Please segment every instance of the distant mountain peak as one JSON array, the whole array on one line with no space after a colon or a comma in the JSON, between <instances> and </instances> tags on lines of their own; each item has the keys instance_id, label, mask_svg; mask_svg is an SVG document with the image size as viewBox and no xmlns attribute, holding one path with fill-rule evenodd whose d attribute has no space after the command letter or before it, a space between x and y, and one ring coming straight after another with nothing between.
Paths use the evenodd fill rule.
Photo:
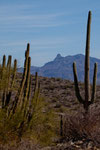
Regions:
<instances>
[{"instance_id":1,"label":"distant mountain peak","mask_svg":"<svg viewBox=\"0 0 100 150\"><path fill-rule=\"evenodd\" d=\"M57 57L58 58L62 57L61 54L57 54L56 58Z\"/></svg>"},{"instance_id":2,"label":"distant mountain peak","mask_svg":"<svg viewBox=\"0 0 100 150\"><path fill-rule=\"evenodd\" d=\"M56 58L53 60L60 60L58 59L62 58L61 54L57 54Z\"/></svg>"}]
</instances>

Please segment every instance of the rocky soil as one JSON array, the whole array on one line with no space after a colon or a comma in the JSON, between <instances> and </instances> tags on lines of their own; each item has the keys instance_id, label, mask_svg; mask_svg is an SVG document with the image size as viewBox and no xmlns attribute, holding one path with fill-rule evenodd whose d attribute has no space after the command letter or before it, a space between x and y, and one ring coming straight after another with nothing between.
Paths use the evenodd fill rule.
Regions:
<instances>
[{"instance_id":1,"label":"rocky soil","mask_svg":"<svg viewBox=\"0 0 100 150\"><path fill-rule=\"evenodd\" d=\"M21 142L15 146L11 146L7 145L3 146L4 145L0 145L0 150L100 150L100 147L96 147L92 141L78 140L80 141L76 141L74 142L72 141L61 143L56 144L56 146L49 146L41 148L39 145L36 145L30 142L24 141Z\"/></svg>"},{"instance_id":2,"label":"rocky soil","mask_svg":"<svg viewBox=\"0 0 100 150\"><path fill-rule=\"evenodd\" d=\"M39 81L41 86L40 94L45 100L48 104L48 109L54 109L56 113L60 113L65 114L65 113L70 114L76 112L77 112L78 109L82 109L83 108L79 103L76 98L74 90L74 83L70 81L61 79L59 78L55 78L39 77ZM6 146L0 145L0 150L100 150L100 147L97 147L94 143L93 141L89 140L81 139L83 140L71 141L73 140L67 141L57 141L55 146L50 146L42 148L39 146L29 142L23 141L22 141L14 147L7 145ZM99 104L100 106L100 87L98 84L97 89L96 100L92 107L97 107ZM83 97L84 97L84 87L83 83L80 83L80 90ZM19 73L17 75L17 82L15 82L19 85L22 75L23 74ZM32 76L32 91L34 88L34 76ZM92 87L91 85L91 89L92 91Z\"/></svg>"}]
</instances>

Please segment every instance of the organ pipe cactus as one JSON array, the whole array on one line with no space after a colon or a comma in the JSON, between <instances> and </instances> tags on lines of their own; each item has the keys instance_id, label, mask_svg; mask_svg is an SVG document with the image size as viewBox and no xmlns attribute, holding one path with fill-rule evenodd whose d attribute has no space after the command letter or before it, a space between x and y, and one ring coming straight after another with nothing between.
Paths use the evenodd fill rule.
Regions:
<instances>
[{"instance_id":1,"label":"organ pipe cactus","mask_svg":"<svg viewBox=\"0 0 100 150\"><path fill-rule=\"evenodd\" d=\"M24 71L21 84L21 87L18 93L18 101L21 103L22 102L21 99L24 87L26 80L27 76L28 64L28 60L29 54L30 44L28 42L27 47L27 49L25 53L25 58L24 67Z\"/></svg>"},{"instance_id":2,"label":"organ pipe cactus","mask_svg":"<svg viewBox=\"0 0 100 150\"><path fill-rule=\"evenodd\" d=\"M36 72L35 77L34 93L31 99L31 78L30 73L31 61L31 57L29 57L29 50L30 46L31 45L27 44L27 49L25 53L25 57L24 68L22 79L19 90L18 91L14 101L12 104L12 107L10 111L10 117L11 117L15 114L17 110L21 112L20 113L24 114L23 115L24 120L28 115L28 114L33 108L30 107L30 102L32 105L33 100L36 100L37 101L39 95L40 89L40 84L38 82L38 75ZM31 115L33 115L32 113ZM33 111L32 112L33 114Z\"/></svg>"},{"instance_id":3,"label":"organ pipe cactus","mask_svg":"<svg viewBox=\"0 0 100 150\"><path fill-rule=\"evenodd\" d=\"M11 86L9 90L9 92L6 99L6 105L8 105L11 99L12 92L14 88L15 79L16 75L17 67L17 60L15 58L14 63L14 64L12 76Z\"/></svg>"},{"instance_id":4,"label":"organ pipe cactus","mask_svg":"<svg viewBox=\"0 0 100 150\"><path fill-rule=\"evenodd\" d=\"M6 70L6 82L5 80L6 86L4 90L3 97L4 107L7 106L10 101L10 96L9 98L10 94L10 86L11 72L11 66L12 56L10 55L9 54L6 68L5 72Z\"/></svg>"},{"instance_id":5,"label":"organ pipe cactus","mask_svg":"<svg viewBox=\"0 0 100 150\"><path fill-rule=\"evenodd\" d=\"M90 99L90 88L89 73L89 69L90 65L89 62L90 46L90 35L91 19L91 11L89 11L88 15L87 30L86 42L85 57L85 75L84 79L85 91L85 99L84 99L81 97L79 88L77 75L76 64L74 61L73 66L73 72L74 76L75 90L76 96L79 102L83 104L84 106L85 111L88 112L89 106L94 102L96 90L96 86L97 74L97 63L94 64L94 71L93 82L92 95Z\"/></svg>"},{"instance_id":6,"label":"organ pipe cactus","mask_svg":"<svg viewBox=\"0 0 100 150\"><path fill-rule=\"evenodd\" d=\"M27 72L26 85L24 95L23 104L22 102L22 107L24 114L25 117L26 115L28 103L28 99L29 101L28 96L30 88L30 73L31 61L31 57L29 57L28 60L28 68Z\"/></svg>"},{"instance_id":7,"label":"organ pipe cactus","mask_svg":"<svg viewBox=\"0 0 100 150\"><path fill-rule=\"evenodd\" d=\"M40 94L40 82L38 82L38 73L37 72L35 73L35 85L34 85L34 93L33 96L30 101L30 100L29 109L27 110L27 114L26 113L27 121L29 123L31 120L34 114L34 110L35 108L34 108L34 101L36 106L35 107L38 105L38 99ZM31 87L29 87L28 99L29 99L29 96L31 91ZM31 83L31 80L30 80L30 83ZM31 79L31 78L30 78Z\"/></svg>"},{"instance_id":8,"label":"organ pipe cactus","mask_svg":"<svg viewBox=\"0 0 100 150\"><path fill-rule=\"evenodd\" d=\"M6 56L4 54L2 63L2 67L1 71L2 69L1 74L1 79L2 81L3 77L6 65Z\"/></svg>"},{"instance_id":9,"label":"organ pipe cactus","mask_svg":"<svg viewBox=\"0 0 100 150\"><path fill-rule=\"evenodd\" d=\"M30 74L31 61L31 57L29 57L29 53L30 45L28 42L27 47L25 54L24 69L20 86L16 95L15 96L13 101L12 97L12 93L14 89L15 82L17 69L17 60L14 60L14 65L12 68L11 63L12 56L8 56L8 60L6 65L6 58L5 54L3 57L3 61L0 69L1 73L0 80L0 85L2 81L2 84L7 85L3 87L5 88L0 90L3 92L0 92L1 96L0 95L1 101L1 108L6 110L7 116L10 119L15 116L16 116L17 113L20 113L22 117L22 121L21 121L19 126L21 126L21 124L27 122L28 124L31 120L34 113L34 105L33 107L34 102L37 104L39 98L40 88L40 84L38 81L38 75L36 71L34 82L35 82L34 87L34 91L32 95L31 86L31 78L32 78ZM6 74L6 79L5 77ZM4 82L3 80L4 78Z\"/></svg>"},{"instance_id":10,"label":"organ pipe cactus","mask_svg":"<svg viewBox=\"0 0 100 150\"><path fill-rule=\"evenodd\" d=\"M10 84L9 86L10 82L11 70L11 64L12 56L10 55L8 56L7 69L7 75L8 73L7 78L7 90L8 92L9 88Z\"/></svg>"},{"instance_id":11,"label":"organ pipe cactus","mask_svg":"<svg viewBox=\"0 0 100 150\"><path fill-rule=\"evenodd\" d=\"M12 78L11 89L13 88L15 80L17 68L17 60L15 58L14 63L13 74Z\"/></svg>"},{"instance_id":12,"label":"organ pipe cactus","mask_svg":"<svg viewBox=\"0 0 100 150\"><path fill-rule=\"evenodd\" d=\"M36 71L35 76L35 83L34 94L37 90L38 86L38 73Z\"/></svg>"},{"instance_id":13,"label":"organ pipe cactus","mask_svg":"<svg viewBox=\"0 0 100 150\"><path fill-rule=\"evenodd\" d=\"M6 56L4 55L3 58L2 67L3 69L6 65Z\"/></svg>"},{"instance_id":14,"label":"organ pipe cactus","mask_svg":"<svg viewBox=\"0 0 100 150\"><path fill-rule=\"evenodd\" d=\"M30 45L28 42L27 47L27 48L25 52L25 57L24 66L24 70L21 83L20 87L17 94L15 98L15 100L13 104L12 108L11 112L12 110L11 114L14 114L16 112L17 108L21 109L23 104L23 92L27 90L24 90L26 85L24 84L28 84L26 82L27 79L28 69L29 53ZM24 92L24 97L26 95Z\"/></svg>"}]
</instances>

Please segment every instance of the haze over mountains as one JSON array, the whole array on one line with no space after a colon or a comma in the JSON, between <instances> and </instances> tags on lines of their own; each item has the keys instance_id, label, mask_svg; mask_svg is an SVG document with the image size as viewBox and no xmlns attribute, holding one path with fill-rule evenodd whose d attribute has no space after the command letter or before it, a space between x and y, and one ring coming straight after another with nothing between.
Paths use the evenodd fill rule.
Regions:
<instances>
[{"instance_id":1,"label":"haze over mountains","mask_svg":"<svg viewBox=\"0 0 100 150\"><path fill-rule=\"evenodd\" d=\"M72 56L68 55L70 56L62 57L59 53L54 60L49 62L44 65L45 66L39 67L31 66L31 74L35 74L35 72L38 72L39 76L50 77L62 78L64 79L73 80L73 72L72 65L75 60L76 63L78 76L78 80L80 81L84 81L84 59L85 59L84 55L80 54L79 54ZM98 67L97 82L100 83L100 59L95 58L91 57L90 58L90 79L91 83L93 79L94 63L96 62L98 63Z\"/></svg>"}]
</instances>

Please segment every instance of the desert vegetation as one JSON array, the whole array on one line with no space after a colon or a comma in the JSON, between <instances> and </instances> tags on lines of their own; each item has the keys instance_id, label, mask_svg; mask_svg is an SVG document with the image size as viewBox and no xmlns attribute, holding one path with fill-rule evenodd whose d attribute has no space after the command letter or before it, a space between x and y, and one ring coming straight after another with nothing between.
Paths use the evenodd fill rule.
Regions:
<instances>
[{"instance_id":1,"label":"desert vegetation","mask_svg":"<svg viewBox=\"0 0 100 150\"><path fill-rule=\"evenodd\" d=\"M55 132L53 131L55 127L54 126L54 116L53 111L49 110L45 111L47 105L42 96L40 96L40 83L38 80L38 76L37 71L34 77L31 76L30 73L31 59L29 56L29 44L27 44L27 49L25 53L24 71L21 77L18 82L17 65L17 60L14 60L14 63L12 67L11 62L11 56L8 56L8 60L6 65L6 57L4 54L2 64L0 67L0 118L0 142L6 143L11 142L11 143L16 142L20 142L22 138L26 137L30 139L31 141L32 137L37 144L39 142L45 145L49 143L53 134L55 134L56 130L55 128ZM32 81L32 77L33 79L33 86L31 83Z\"/></svg>"},{"instance_id":2,"label":"desert vegetation","mask_svg":"<svg viewBox=\"0 0 100 150\"><path fill-rule=\"evenodd\" d=\"M93 85L90 84L89 77L89 64L90 42L90 36L91 14L90 10L88 15L87 32L86 44L85 57L85 71L84 84L78 81L76 66L75 61L73 64L73 69L74 83L70 81L57 78L38 77L38 72L34 75L30 74L31 61L31 57L29 55L30 49L30 45L28 42L25 54L24 69L23 74L17 72L17 60L15 59L12 66L12 56L8 55L8 59L6 62L6 57L4 54L2 63L0 66L0 145L2 150L9 149L30 149L30 150L34 149L38 150L39 149L61 150L68 149L99 149L100 147L100 101L99 103L100 95L100 88L99 84L96 89L97 70L97 63L94 64L94 68ZM97 97L96 94L96 90L97 88ZM91 97L89 96L91 92ZM49 147L42 148L46 146Z\"/></svg>"}]
</instances>

